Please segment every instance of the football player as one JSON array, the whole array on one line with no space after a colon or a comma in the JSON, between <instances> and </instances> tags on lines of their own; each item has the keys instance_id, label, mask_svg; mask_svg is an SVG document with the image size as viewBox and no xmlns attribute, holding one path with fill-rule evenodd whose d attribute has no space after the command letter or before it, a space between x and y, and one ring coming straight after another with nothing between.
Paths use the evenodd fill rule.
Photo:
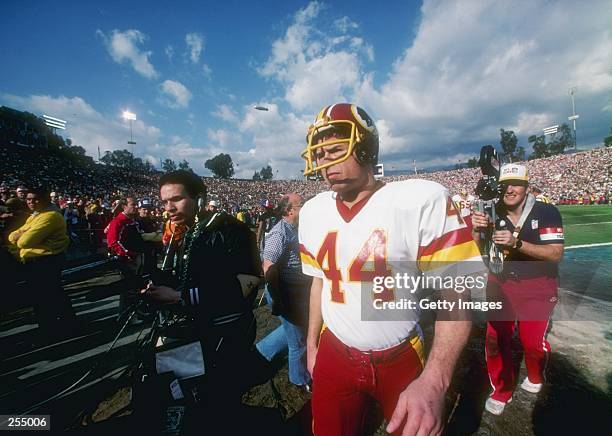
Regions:
<instances>
[{"instance_id":1,"label":"football player","mask_svg":"<svg viewBox=\"0 0 612 436\"><path fill-rule=\"evenodd\" d=\"M436 321L435 336L428 360L424 364L422 336L416 311L403 310L393 314L395 321L365 321L361 311L376 300L387 303L400 300L405 290L390 287L375 293L369 292L376 277L394 276L403 266L416 275L431 269L436 261L480 260L478 248L471 238L471 232L455 208L446 189L431 181L415 180L387 183L374 179L373 168L378 162L379 137L373 120L363 109L352 104L342 103L324 107L308 130L307 146L302 155L306 162L305 175L322 174L330 189L305 203L300 216L299 236L303 272L314 277L311 292L307 353L308 368L313 377L313 430L316 435L363 434L368 402L373 399L379 402L388 424L387 432L405 434L441 434L444 397L457 359L467 340L471 325L470 321Z\"/></svg>"},{"instance_id":2,"label":"football player","mask_svg":"<svg viewBox=\"0 0 612 436\"><path fill-rule=\"evenodd\" d=\"M472 205L474 204L475 198L473 195L469 194L465 188L461 188L460 193L453 196L452 199L455 204L456 208L459 210L462 217L471 216L471 211Z\"/></svg>"}]
</instances>

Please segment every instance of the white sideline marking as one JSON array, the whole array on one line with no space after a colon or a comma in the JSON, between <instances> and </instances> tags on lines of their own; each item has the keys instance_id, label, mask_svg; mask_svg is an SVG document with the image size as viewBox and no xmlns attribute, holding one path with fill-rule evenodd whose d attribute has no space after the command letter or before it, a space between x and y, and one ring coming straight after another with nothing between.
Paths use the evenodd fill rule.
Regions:
<instances>
[{"instance_id":1,"label":"white sideline marking","mask_svg":"<svg viewBox=\"0 0 612 436\"><path fill-rule=\"evenodd\" d=\"M612 245L612 242L608 242L604 243L586 244L580 245L576 245L565 247L565 250L579 248L587 248L592 247L607 246Z\"/></svg>"},{"instance_id":2,"label":"white sideline marking","mask_svg":"<svg viewBox=\"0 0 612 436\"><path fill-rule=\"evenodd\" d=\"M608 224L612 223L612 221L607 221L609 222L598 222L586 223L568 224L564 225L568 227L571 226L578 226L589 225L604 224Z\"/></svg>"}]
</instances>

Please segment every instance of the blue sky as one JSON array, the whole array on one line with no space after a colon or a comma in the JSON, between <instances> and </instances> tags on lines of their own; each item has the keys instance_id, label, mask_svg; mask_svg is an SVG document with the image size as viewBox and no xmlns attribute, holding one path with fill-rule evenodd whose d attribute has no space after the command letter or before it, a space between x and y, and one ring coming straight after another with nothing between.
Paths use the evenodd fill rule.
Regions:
<instances>
[{"instance_id":1,"label":"blue sky","mask_svg":"<svg viewBox=\"0 0 612 436\"><path fill-rule=\"evenodd\" d=\"M451 165L475 155L483 143L499 144L499 128L513 129L526 149L528 135L541 134L543 127L564 122L572 109L567 89L577 86L578 145L591 146L601 143L612 125L612 39L610 27L612 12L609 2L455 0L362 2L254 1L103 1L4 1L0 27L0 104L69 121L65 134L95 157L98 151L128 148L129 126L120 116L127 108L139 117L134 124L135 154L159 165L160 158L187 159L198 173L208 175L203 162L221 152L229 153L235 162L236 176L250 178L254 171L270 163L279 178L297 178L303 165L299 157L307 126L322 106L339 101L353 101L364 107L376 120L381 136L381 160L388 169L410 168L415 158L419 167ZM252 110L257 104L269 107L268 113Z\"/></svg>"}]
</instances>

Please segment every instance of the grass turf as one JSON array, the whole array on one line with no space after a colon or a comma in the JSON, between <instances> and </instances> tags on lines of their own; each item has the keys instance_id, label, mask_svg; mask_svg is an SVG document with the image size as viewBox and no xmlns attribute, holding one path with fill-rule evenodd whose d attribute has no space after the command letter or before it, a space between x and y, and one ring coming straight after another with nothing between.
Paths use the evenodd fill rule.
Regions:
<instances>
[{"instance_id":1,"label":"grass turf","mask_svg":"<svg viewBox=\"0 0 612 436\"><path fill-rule=\"evenodd\" d=\"M565 246L602 243L607 243L612 242L612 205L598 205L580 206L557 206L563 219L565 238Z\"/></svg>"}]
</instances>

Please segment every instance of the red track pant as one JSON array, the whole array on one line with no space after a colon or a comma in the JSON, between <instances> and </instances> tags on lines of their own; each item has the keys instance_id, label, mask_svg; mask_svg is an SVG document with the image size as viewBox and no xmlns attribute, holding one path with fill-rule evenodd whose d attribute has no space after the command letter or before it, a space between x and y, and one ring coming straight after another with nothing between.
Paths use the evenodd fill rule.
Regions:
<instances>
[{"instance_id":1,"label":"red track pant","mask_svg":"<svg viewBox=\"0 0 612 436\"><path fill-rule=\"evenodd\" d=\"M313 394L312 399L313 421L313 431L316 436L329 435L338 436L342 435L351 436L363 434L372 399L377 400L381 406L385 418L390 419L396 405L399 395L422 371L422 342L418 336L388 350L365 353L346 346L327 329L321 335L313 377Z\"/></svg>"},{"instance_id":2,"label":"red track pant","mask_svg":"<svg viewBox=\"0 0 612 436\"><path fill-rule=\"evenodd\" d=\"M511 344L514 332L517 324L520 341L523 347L528 378L533 383L542 383L544 379L544 371L551 349L546 337L546 332L550 318L556 302L557 283L555 279L545 278L517 281L509 280L502 282L495 279L489 281L489 296L494 295L501 300L504 307L504 316L487 322L485 350L488 374L493 388L492 398L499 401L506 402L510 399L517 384L516 380L517 368L513 365Z\"/></svg>"}]
</instances>

